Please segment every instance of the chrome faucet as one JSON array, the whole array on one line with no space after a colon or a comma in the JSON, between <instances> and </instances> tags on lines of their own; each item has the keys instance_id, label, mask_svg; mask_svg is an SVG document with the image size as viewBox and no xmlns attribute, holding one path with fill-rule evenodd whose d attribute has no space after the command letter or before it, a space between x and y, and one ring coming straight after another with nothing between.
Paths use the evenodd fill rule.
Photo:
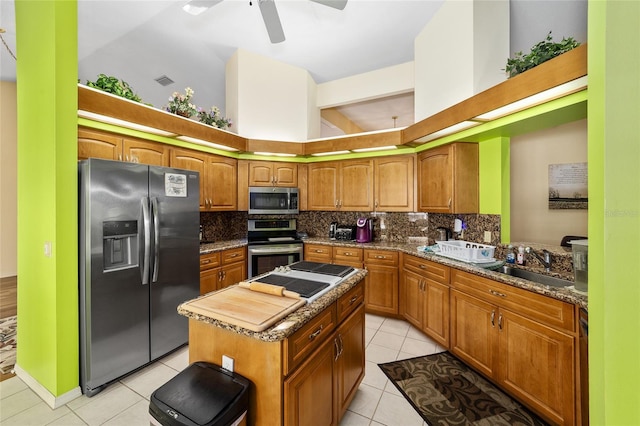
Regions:
<instances>
[{"instance_id":1,"label":"chrome faucet","mask_svg":"<svg viewBox=\"0 0 640 426\"><path fill-rule=\"evenodd\" d=\"M550 272L551 266L551 255L549 251L545 249L542 250L543 254L543 258L534 251L534 250L527 246L525 250L527 254L528 253L533 254L538 261L544 265L546 272Z\"/></svg>"}]
</instances>

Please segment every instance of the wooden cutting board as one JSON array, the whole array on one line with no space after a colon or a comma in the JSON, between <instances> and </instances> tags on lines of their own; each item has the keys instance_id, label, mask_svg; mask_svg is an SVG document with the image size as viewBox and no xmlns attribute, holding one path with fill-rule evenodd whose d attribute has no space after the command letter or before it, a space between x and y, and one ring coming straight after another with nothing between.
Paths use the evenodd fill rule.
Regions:
<instances>
[{"instance_id":1,"label":"wooden cutting board","mask_svg":"<svg viewBox=\"0 0 640 426\"><path fill-rule=\"evenodd\" d=\"M306 303L304 299L275 295L252 290L238 286L231 286L206 296L185 303L181 306L187 310L198 314L245 328L257 332L265 330L287 315L298 309Z\"/></svg>"}]
</instances>

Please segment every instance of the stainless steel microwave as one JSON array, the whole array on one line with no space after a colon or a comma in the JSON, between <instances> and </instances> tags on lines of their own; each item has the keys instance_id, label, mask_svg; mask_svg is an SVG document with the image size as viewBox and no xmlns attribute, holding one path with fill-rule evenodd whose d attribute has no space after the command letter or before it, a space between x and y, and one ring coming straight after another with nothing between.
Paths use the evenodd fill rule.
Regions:
<instances>
[{"instance_id":1,"label":"stainless steel microwave","mask_svg":"<svg viewBox=\"0 0 640 426\"><path fill-rule=\"evenodd\" d=\"M298 195L298 188L292 187L249 187L249 214L299 214Z\"/></svg>"}]
</instances>

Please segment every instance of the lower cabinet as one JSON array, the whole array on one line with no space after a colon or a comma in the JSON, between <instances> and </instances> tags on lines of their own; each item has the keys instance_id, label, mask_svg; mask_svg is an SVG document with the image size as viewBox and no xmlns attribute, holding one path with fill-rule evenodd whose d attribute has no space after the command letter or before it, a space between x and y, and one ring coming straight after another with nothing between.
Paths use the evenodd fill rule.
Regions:
<instances>
[{"instance_id":1,"label":"lower cabinet","mask_svg":"<svg viewBox=\"0 0 640 426\"><path fill-rule=\"evenodd\" d=\"M422 331L444 348L449 348L450 340L449 331L450 319L449 304L449 286L450 268L415 256L403 255L403 265L400 289L400 314L409 322Z\"/></svg>"},{"instance_id":2,"label":"lower cabinet","mask_svg":"<svg viewBox=\"0 0 640 426\"><path fill-rule=\"evenodd\" d=\"M310 425L337 425L349 406L364 376L365 361L364 324L364 306L360 305L337 329L331 338L327 339L284 383L285 426Z\"/></svg>"},{"instance_id":3,"label":"lower cabinet","mask_svg":"<svg viewBox=\"0 0 640 426\"><path fill-rule=\"evenodd\" d=\"M364 249L364 266L368 273L365 279L365 308L368 313L395 316L399 315L398 288L399 279L398 266L399 253L387 250L382 250Z\"/></svg>"},{"instance_id":4,"label":"lower cabinet","mask_svg":"<svg viewBox=\"0 0 640 426\"><path fill-rule=\"evenodd\" d=\"M218 252L204 254L200 256L200 294L205 294L228 286L247 279L246 247L239 247Z\"/></svg>"},{"instance_id":5,"label":"lower cabinet","mask_svg":"<svg viewBox=\"0 0 640 426\"><path fill-rule=\"evenodd\" d=\"M454 270L451 281L451 352L481 373L494 381L511 395L521 401L551 423L565 425L576 424L576 339L574 306L556 299L533 293L460 271Z\"/></svg>"}]
</instances>

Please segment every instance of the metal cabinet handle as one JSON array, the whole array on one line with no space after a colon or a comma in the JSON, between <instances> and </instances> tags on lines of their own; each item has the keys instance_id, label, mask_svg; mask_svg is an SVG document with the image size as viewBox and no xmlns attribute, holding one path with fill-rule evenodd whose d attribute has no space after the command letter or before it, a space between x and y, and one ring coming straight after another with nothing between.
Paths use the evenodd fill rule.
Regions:
<instances>
[{"instance_id":1,"label":"metal cabinet handle","mask_svg":"<svg viewBox=\"0 0 640 426\"><path fill-rule=\"evenodd\" d=\"M451 210L452 198L449 198L448 206L449 210L450 208Z\"/></svg>"},{"instance_id":2,"label":"metal cabinet handle","mask_svg":"<svg viewBox=\"0 0 640 426\"><path fill-rule=\"evenodd\" d=\"M322 332L323 327L321 324L318 329L317 329L312 333L308 336L309 340L313 340L314 339Z\"/></svg>"},{"instance_id":3,"label":"metal cabinet handle","mask_svg":"<svg viewBox=\"0 0 640 426\"><path fill-rule=\"evenodd\" d=\"M426 269L426 265L422 264L419 265L420 269Z\"/></svg>"},{"instance_id":4,"label":"metal cabinet handle","mask_svg":"<svg viewBox=\"0 0 640 426\"><path fill-rule=\"evenodd\" d=\"M207 260L203 260L202 259L201 264L205 265L203 264L207 264L211 262L211 260L209 259L205 259Z\"/></svg>"},{"instance_id":5,"label":"metal cabinet handle","mask_svg":"<svg viewBox=\"0 0 640 426\"><path fill-rule=\"evenodd\" d=\"M376 255L375 258L378 259L386 259L386 256L382 255Z\"/></svg>"},{"instance_id":6,"label":"metal cabinet handle","mask_svg":"<svg viewBox=\"0 0 640 426\"><path fill-rule=\"evenodd\" d=\"M490 289L489 292L493 295L500 297L507 297L506 295L497 291Z\"/></svg>"},{"instance_id":7,"label":"metal cabinet handle","mask_svg":"<svg viewBox=\"0 0 640 426\"><path fill-rule=\"evenodd\" d=\"M501 314L500 313L498 320L498 326L501 331L502 329L503 315Z\"/></svg>"},{"instance_id":8,"label":"metal cabinet handle","mask_svg":"<svg viewBox=\"0 0 640 426\"><path fill-rule=\"evenodd\" d=\"M118 160L121 161L122 161L122 154L118 154Z\"/></svg>"},{"instance_id":9,"label":"metal cabinet handle","mask_svg":"<svg viewBox=\"0 0 640 426\"><path fill-rule=\"evenodd\" d=\"M238 253L232 253L234 254L230 254L229 257L234 258L238 256Z\"/></svg>"},{"instance_id":10,"label":"metal cabinet handle","mask_svg":"<svg viewBox=\"0 0 640 426\"><path fill-rule=\"evenodd\" d=\"M340 350L338 340L337 338L334 338L334 342L335 354L334 361L337 361L340 356Z\"/></svg>"},{"instance_id":11,"label":"metal cabinet handle","mask_svg":"<svg viewBox=\"0 0 640 426\"><path fill-rule=\"evenodd\" d=\"M355 303L358 299L358 296L353 296L350 300L349 305L351 305Z\"/></svg>"}]
</instances>

